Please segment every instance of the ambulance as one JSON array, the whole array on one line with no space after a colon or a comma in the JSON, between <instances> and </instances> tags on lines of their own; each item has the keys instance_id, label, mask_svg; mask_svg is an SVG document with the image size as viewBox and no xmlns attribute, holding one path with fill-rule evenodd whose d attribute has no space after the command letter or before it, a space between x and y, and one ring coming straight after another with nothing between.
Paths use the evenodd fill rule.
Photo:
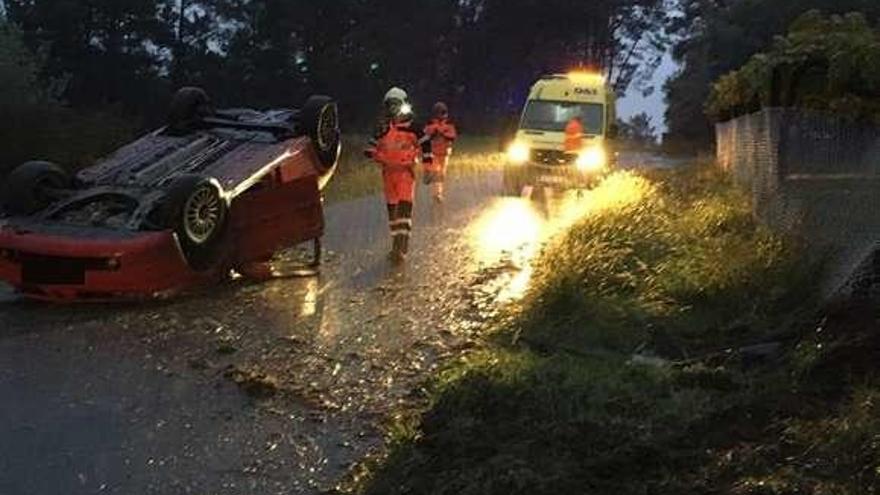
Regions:
<instances>
[{"instance_id":1,"label":"ambulance","mask_svg":"<svg viewBox=\"0 0 880 495\"><path fill-rule=\"evenodd\" d=\"M525 186L591 187L614 166L615 156L612 144L616 134L616 94L603 75L586 72L573 72L566 74L555 74L542 77L532 87L525 105L515 137L507 150L507 157L503 175L504 189L507 194L519 195ZM582 129L579 150L566 149L566 129L576 117Z\"/></svg>"}]
</instances>

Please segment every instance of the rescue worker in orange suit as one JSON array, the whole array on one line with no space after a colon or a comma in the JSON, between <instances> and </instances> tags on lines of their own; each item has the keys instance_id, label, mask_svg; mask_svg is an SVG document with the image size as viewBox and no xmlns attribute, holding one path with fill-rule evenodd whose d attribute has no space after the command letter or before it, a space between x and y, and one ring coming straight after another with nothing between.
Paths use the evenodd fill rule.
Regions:
<instances>
[{"instance_id":1,"label":"rescue worker in orange suit","mask_svg":"<svg viewBox=\"0 0 880 495\"><path fill-rule=\"evenodd\" d=\"M567 124L565 128L564 149L565 153L579 153L583 148L583 142L584 130L583 125L579 116L574 116Z\"/></svg>"},{"instance_id":2,"label":"rescue worker in orange suit","mask_svg":"<svg viewBox=\"0 0 880 495\"><path fill-rule=\"evenodd\" d=\"M365 152L366 157L374 160L381 166L392 241L392 248L390 256L395 261L402 261L408 252L413 223L412 219L415 194L415 166L420 154L424 165L429 167L432 163L431 141L424 135L421 127L414 124L412 112L407 93L399 88L392 88L384 97L384 113Z\"/></svg>"},{"instance_id":3,"label":"rescue worker in orange suit","mask_svg":"<svg viewBox=\"0 0 880 495\"><path fill-rule=\"evenodd\" d=\"M424 183L431 186L433 200L437 202L444 202L444 187L447 167L453 148L453 144L457 137L457 131L454 125L449 119L448 106L442 102L437 102L432 109L433 118L424 129L424 134L430 139L432 148L433 160L431 164L424 167Z\"/></svg>"}]
</instances>

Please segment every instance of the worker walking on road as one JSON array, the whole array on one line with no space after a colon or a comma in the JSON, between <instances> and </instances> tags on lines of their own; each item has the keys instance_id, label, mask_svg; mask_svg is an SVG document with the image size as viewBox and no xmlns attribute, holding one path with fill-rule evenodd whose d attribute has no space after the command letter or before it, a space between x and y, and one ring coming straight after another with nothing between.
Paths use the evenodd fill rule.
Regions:
<instances>
[{"instance_id":1,"label":"worker walking on road","mask_svg":"<svg viewBox=\"0 0 880 495\"><path fill-rule=\"evenodd\" d=\"M390 256L395 261L402 261L408 252L409 242L413 224L412 219L415 194L415 166L420 154L424 165L431 166L432 156L430 140L424 135L421 128L413 123L413 115L407 93L399 88L393 88L384 96L384 111L373 137L365 151L365 155L379 163L382 169L385 196L388 210L390 231L392 236L392 248Z\"/></svg>"},{"instance_id":2,"label":"worker walking on road","mask_svg":"<svg viewBox=\"0 0 880 495\"><path fill-rule=\"evenodd\" d=\"M566 153L579 153L583 148L583 141L584 129L580 116L574 116L567 124L564 132L565 134L564 149Z\"/></svg>"},{"instance_id":3,"label":"worker walking on road","mask_svg":"<svg viewBox=\"0 0 880 495\"><path fill-rule=\"evenodd\" d=\"M424 130L424 134L430 139L433 156L432 164L425 165L424 174L424 183L431 186L432 196L436 202L444 202L444 186L449 159L452 153L454 142L457 138L457 130L449 118L448 106L442 102L437 102L433 108L433 117Z\"/></svg>"}]
</instances>

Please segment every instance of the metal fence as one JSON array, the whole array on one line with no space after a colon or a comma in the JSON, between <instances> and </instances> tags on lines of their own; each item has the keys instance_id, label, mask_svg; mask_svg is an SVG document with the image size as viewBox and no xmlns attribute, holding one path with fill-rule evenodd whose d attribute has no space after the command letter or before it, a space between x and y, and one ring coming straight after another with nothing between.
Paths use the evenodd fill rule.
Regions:
<instances>
[{"instance_id":1,"label":"metal fence","mask_svg":"<svg viewBox=\"0 0 880 495\"><path fill-rule=\"evenodd\" d=\"M792 109L772 108L716 125L717 162L750 191L756 215L772 227L801 235L816 254L830 257L830 272L823 288L826 297L848 294L857 288L863 289L867 278L878 279L873 269L880 245L880 127L851 122L838 116Z\"/></svg>"}]
</instances>

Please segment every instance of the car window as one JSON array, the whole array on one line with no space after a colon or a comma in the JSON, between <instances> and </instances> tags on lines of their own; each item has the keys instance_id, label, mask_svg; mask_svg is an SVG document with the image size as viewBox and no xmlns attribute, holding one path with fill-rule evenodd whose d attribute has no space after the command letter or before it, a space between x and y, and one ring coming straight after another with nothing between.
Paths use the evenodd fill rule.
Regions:
<instances>
[{"instance_id":1,"label":"car window","mask_svg":"<svg viewBox=\"0 0 880 495\"><path fill-rule=\"evenodd\" d=\"M580 116L586 134L602 135L604 126L604 105L595 103L580 103L533 100L529 102L523 117L521 128L537 130L562 132L569 121L576 116Z\"/></svg>"}]
</instances>

